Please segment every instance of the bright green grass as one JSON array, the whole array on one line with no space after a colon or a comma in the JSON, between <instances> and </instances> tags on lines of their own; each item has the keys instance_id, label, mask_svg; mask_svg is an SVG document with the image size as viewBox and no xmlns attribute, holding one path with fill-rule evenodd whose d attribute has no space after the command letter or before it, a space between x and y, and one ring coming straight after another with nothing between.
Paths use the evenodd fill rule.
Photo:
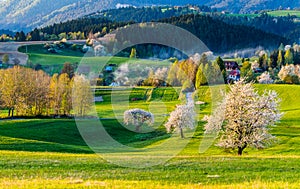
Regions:
<instances>
[{"instance_id":1,"label":"bright green grass","mask_svg":"<svg viewBox=\"0 0 300 189\"><path fill-rule=\"evenodd\" d=\"M300 11L298 10L277 10L279 11L274 11L268 12L269 15L277 17L280 16L288 16L288 14L292 16L294 15L295 16L300 17Z\"/></svg>"},{"instance_id":2,"label":"bright green grass","mask_svg":"<svg viewBox=\"0 0 300 189\"><path fill-rule=\"evenodd\" d=\"M284 85L257 85L260 91L267 89L273 89L277 91L282 99L281 108L285 114L281 122L270 131L279 139L276 144L265 150L246 149L245 154L241 157L236 156L236 152L226 152L219 148L213 146L203 154L198 153L199 146L203 135L203 122L199 122L199 126L187 147L176 157L161 165L143 169L125 168L110 164L93 153L85 144L79 133L73 120L35 120L1 121L0 126L0 182L0 188L79 188L88 187L93 188L97 187L116 188L298 188L300 184L300 147L300 86ZM167 137L162 127L151 133L139 134L129 131L113 119L101 120L107 131L116 140L126 145L142 148L148 147ZM130 103L130 107L139 107L147 109L151 104L153 109L157 109L163 104L170 112L178 101L168 102L155 101L151 102L138 101ZM109 102L97 103L97 111L104 117L112 117L112 112ZM209 113L209 105L202 107L204 114ZM116 152L116 156L123 156Z\"/></svg>"},{"instance_id":3,"label":"bright green grass","mask_svg":"<svg viewBox=\"0 0 300 189\"><path fill-rule=\"evenodd\" d=\"M92 57L84 54L79 51L75 51L68 49L63 49L61 53L57 53L55 54L47 52L47 50L43 48L43 45L27 45L27 53L29 57L29 61L33 64L39 64L43 66L58 66L62 67L65 62L78 63L92 67L102 67L108 64L115 64L119 65L123 63L127 63L131 64L133 63L138 64L142 64L145 66L159 65L160 66L168 65L171 63L168 61L142 60L140 59L133 59L122 57L110 57L106 56L102 57ZM25 45L19 48L19 51L25 53L26 51Z\"/></svg>"},{"instance_id":4,"label":"bright green grass","mask_svg":"<svg viewBox=\"0 0 300 189\"><path fill-rule=\"evenodd\" d=\"M22 46L18 48L18 51L25 53L42 54L55 55L55 54L48 52L48 51L45 47L44 49L44 45L25 45L27 46ZM79 57L83 57L84 55L85 54L79 51L81 50L73 50L66 48L65 49L61 49L58 55L68 56Z\"/></svg>"}]
</instances>

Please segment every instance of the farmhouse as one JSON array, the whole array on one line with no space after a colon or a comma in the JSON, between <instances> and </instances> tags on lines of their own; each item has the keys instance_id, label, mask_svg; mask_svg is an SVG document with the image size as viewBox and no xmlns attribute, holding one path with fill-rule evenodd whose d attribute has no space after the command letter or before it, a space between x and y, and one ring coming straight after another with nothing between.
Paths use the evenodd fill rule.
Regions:
<instances>
[{"instance_id":1,"label":"farmhouse","mask_svg":"<svg viewBox=\"0 0 300 189\"><path fill-rule=\"evenodd\" d=\"M239 66L237 62L233 61L228 61L224 60L225 67L227 72L229 72L238 68L239 68Z\"/></svg>"},{"instance_id":2,"label":"farmhouse","mask_svg":"<svg viewBox=\"0 0 300 189\"><path fill-rule=\"evenodd\" d=\"M231 83L232 81L236 82L234 81L239 81L240 79L240 70L237 68L233 70L229 73L229 75L227 79L228 83Z\"/></svg>"},{"instance_id":3,"label":"farmhouse","mask_svg":"<svg viewBox=\"0 0 300 189\"><path fill-rule=\"evenodd\" d=\"M224 61L225 66L227 73L229 73L227 78L227 82L229 83L234 82L240 80L240 71L238 63L234 61Z\"/></svg>"}]
</instances>

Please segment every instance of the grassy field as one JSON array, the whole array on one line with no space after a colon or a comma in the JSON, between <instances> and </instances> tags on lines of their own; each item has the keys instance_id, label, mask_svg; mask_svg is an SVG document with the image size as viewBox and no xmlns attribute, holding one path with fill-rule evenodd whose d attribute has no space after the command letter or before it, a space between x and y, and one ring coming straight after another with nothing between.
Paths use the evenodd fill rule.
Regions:
<instances>
[{"instance_id":1,"label":"grassy field","mask_svg":"<svg viewBox=\"0 0 300 189\"><path fill-rule=\"evenodd\" d=\"M277 17L280 16L288 16L288 14L292 16L296 16L300 18L300 11L298 10L277 10L279 11L274 11L268 12L269 15Z\"/></svg>"},{"instance_id":2,"label":"grassy field","mask_svg":"<svg viewBox=\"0 0 300 189\"><path fill-rule=\"evenodd\" d=\"M274 11L270 11L266 13L269 14L271 16L277 17L282 16L288 16L288 14L292 16L296 16L300 18L300 11L298 10L278 10ZM244 17L248 17L252 18L260 16L260 14L227 14L227 16Z\"/></svg>"},{"instance_id":3,"label":"grassy field","mask_svg":"<svg viewBox=\"0 0 300 189\"><path fill-rule=\"evenodd\" d=\"M18 49L20 52L27 53L29 58L28 62L29 62L33 65L40 64L45 71L50 74L56 73L60 72L62 68L64 63L68 62L79 65L83 67L88 67L90 71L96 71L101 72L105 65L114 64L119 65L124 63L133 64L141 64L145 66L151 66L155 65L160 66L167 66L171 63L168 61L151 60L137 59L132 59L124 57L116 57L106 56L96 57L90 54L85 54L76 49L76 51L69 49L64 49L60 51L62 52L56 53L51 53L46 50L48 49L43 48L43 45L28 45L26 51L26 46L23 46Z\"/></svg>"},{"instance_id":4,"label":"grassy field","mask_svg":"<svg viewBox=\"0 0 300 189\"><path fill-rule=\"evenodd\" d=\"M84 142L73 120L1 120L0 125L0 188L128 188L298 188L300 175L300 121L300 86L278 85L256 85L261 92L266 88L276 90L282 99L281 110L285 113L281 122L270 131L278 138L276 144L265 150L247 149L242 157L236 156L236 152L231 152L212 146L203 154L199 154L199 147L203 134L203 122L199 122L198 128L186 147L175 157L163 164L144 169L126 168L111 164L94 153ZM115 119L110 102L112 92L99 90L96 94L104 96L105 102L96 104L96 109L107 132L116 140L125 145L145 149L165 140L168 136L162 126L149 133L135 133L126 129ZM153 110L159 113L163 106L169 113L179 101L163 101L161 95L154 95L150 101L130 101L129 106ZM113 91L117 94L125 94L125 98L144 96L147 89L135 89L131 91ZM200 95L200 99L209 103L208 88L203 87L203 96ZM210 105L201 106L201 117L210 112ZM122 102L117 106L113 107L123 111ZM124 153L113 153L114 156L123 157ZM156 94L160 93L166 89L157 89ZM165 94L173 94L176 89ZM157 151L157 155L163 152ZM152 158L156 158L155 154Z\"/></svg>"}]
</instances>

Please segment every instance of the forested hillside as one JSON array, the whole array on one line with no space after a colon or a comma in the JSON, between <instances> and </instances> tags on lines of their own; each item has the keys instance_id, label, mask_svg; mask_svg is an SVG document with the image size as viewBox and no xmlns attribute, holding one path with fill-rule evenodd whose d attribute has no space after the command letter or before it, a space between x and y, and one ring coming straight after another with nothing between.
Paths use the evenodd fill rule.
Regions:
<instances>
[{"instance_id":1,"label":"forested hillside","mask_svg":"<svg viewBox=\"0 0 300 189\"><path fill-rule=\"evenodd\" d=\"M103 11L91 14L84 18L106 18L115 21L125 21L123 22L134 21L139 23L144 22L156 21L165 18L190 14L207 14L211 16L215 19L223 21L229 24L238 25L244 25L249 26L271 33L286 37L292 41L298 42L300 34L300 23L294 21L298 18L295 16L285 16L275 17L271 16L266 13L258 14L254 16L246 15L237 16L233 16L230 14L221 14L220 12L216 12L216 10L206 6L186 6L180 7L168 6L146 7L138 8L130 7L126 8L114 9Z\"/></svg>"},{"instance_id":2,"label":"forested hillside","mask_svg":"<svg viewBox=\"0 0 300 189\"><path fill-rule=\"evenodd\" d=\"M213 11L210 7L202 5L203 6L184 6L180 7L170 6L163 6L141 7L142 8L134 7L129 7L116 9L112 9L98 12L87 15L86 18L107 18L114 21L127 21L144 22L148 22L171 17L175 16L179 16L189 14L196 14L202 12L211 12Z\"/></svg>"},{"instance_id":3,"label":"forested hillside","mask_svg":"<svg viewBox=\"0 0 300 189\"><path fill-rule=\"evenodd\" d=\"M267 48L271 48L278 47L280 43L288 44L286 39L277 35L268 33L248 26L231 25L216 19L211 18L210 16L196 15L183 15L179 17L175 17L159 20L161 22L176 25L189 31L199 38L214 52L220 53L230 50L247 48L261 46ZM119 27L127 25L127 23L119 23L110 21L106 19L85 18L47 27L41 30L43 32L49 34L55 34L57 35L64 32L77 32L79 31L87 33L91 32L95 33L99 32L104 35L108 31L117 29ZM126 33L130 34L132 31L127 32L125 27L122 32L118 32L117 39L119 41L124 41L124 37L128 41L135 43L134 41L140 37L131 35L125 37ZM175 38L182 36L171 36Z\"/></svg>"},{"instance_id":4,"label":"forested hillside","mask_svg":"<svg viewBox=\"0 0 300 189\"><path fill-rule=\"evenodd\" d=\"M55 0L1 0L0 3L0 29L21 30L28 31L36 27L43 27L55 23L63 22L74 19L96 12L103 10L119 7L130 5L138 7L155 5L158 6L167 5L174 6L178 5L182 6L187 4L194 5L206 5L213 9L223 10L235 13L251 13L266 9L291 8L300 8L300 1L294 0L225 0L203 0L199 1L195 0L182 1L178 0L114 0L90 0L86 1L82 0L63 0L65 1ZM140 15L144 17L146 16Z\"/></svg>"}]
</instances>

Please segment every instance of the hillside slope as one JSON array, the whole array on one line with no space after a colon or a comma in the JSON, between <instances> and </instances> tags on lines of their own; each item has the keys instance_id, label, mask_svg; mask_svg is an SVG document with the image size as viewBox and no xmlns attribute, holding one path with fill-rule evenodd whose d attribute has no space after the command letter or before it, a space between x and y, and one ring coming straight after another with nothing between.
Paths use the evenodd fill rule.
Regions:
<instances>
[{"instance_id":1,"label":"hillside slope","mask_svg":"<svg viewBox=\"0 0 300 189\"><path fill-rule=\"evenodd\" d=\"M106 9L114 8L119 4L138 6L165 5L175 5L196 4L207 5L212 7L237 13L243 13L252 12L257 10L270 9L275 9L280 7L286 8L290 7L291 8L300 7L300 2L297 0L249 0L251 1L243 0L211 0L213 1L205 0L200 1L194 0L183 1L177 0L172 1L170 0L143 0L139 1L135 0L90 0L86 1L82 0L66 0L62 1L58 0L53 0L49 1L45 0L0 0L0 21L1 29L22 30L28 31L35 27L39 27L80 17L95 12Z\"/></svg>"}]
</instances>

